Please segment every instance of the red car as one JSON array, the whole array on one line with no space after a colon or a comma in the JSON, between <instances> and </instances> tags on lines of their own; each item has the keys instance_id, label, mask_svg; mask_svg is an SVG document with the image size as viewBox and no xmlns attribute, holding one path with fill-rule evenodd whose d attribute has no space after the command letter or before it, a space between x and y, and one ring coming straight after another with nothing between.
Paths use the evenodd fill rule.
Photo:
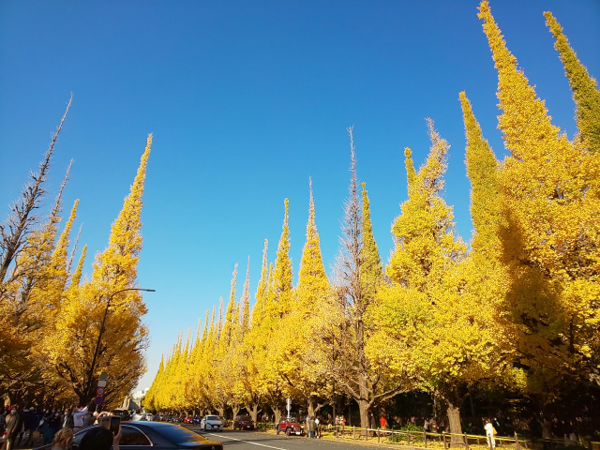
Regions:
<instances>
[{"instance_id":1,"label":"red car","mask_svg":"<svg viewBox=\"0 0 600 450\"><path fill-rule=\"evenodd\" d=\"M193 417L191 416L189 416L184 418L183 423L188 424L192 424L193 422Z\"/></svg>"},{"instance_id":2,"label":"red car","mask_svg":"<svg viewBox=\"0 0 600 450\"><path fill-rule=\"evenodd\" d=\"M233 423L233 429L246 430L254 430L255 428L255 424L254 422L249 415L244 415L240 416L236 416Z\"/></svg>"},{"instance_id":3,"label":"red car","mask_svg":"<svg viewBox=\"0 0 600 450\"><path fill-rule=\"evenodd\" d=\"M287 436L294 434L299 436L303 435L304 431L303 427L301 426L296 418L291 417L289 418L282 418L279 422L276 429L277 433L284 432Z\"/></svg>"}]
</instances>

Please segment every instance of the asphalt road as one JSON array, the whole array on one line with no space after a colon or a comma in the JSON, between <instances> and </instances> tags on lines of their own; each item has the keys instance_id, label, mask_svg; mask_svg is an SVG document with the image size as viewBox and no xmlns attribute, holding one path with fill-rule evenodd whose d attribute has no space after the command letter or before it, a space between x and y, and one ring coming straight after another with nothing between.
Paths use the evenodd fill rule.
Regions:
<instances>
[{"instance_id":1,"label":"asphalt road","mask_svg":"<svg viewBox=\"0 0 600 450\"><path fill-rule=\"evenodd\" d=\"M258 432L225 430L221 432L205 432L200 430L199 426L191 426L189 427L210 439L221 442L226 449L241 450L265 450L269 449L276 450L342 450L346 449L367 450L382 450L382 446L357 445L349 442L315 439L307 439L307 437L278 435L268 434L264 432Z\"/></svg>"}]
</instances>

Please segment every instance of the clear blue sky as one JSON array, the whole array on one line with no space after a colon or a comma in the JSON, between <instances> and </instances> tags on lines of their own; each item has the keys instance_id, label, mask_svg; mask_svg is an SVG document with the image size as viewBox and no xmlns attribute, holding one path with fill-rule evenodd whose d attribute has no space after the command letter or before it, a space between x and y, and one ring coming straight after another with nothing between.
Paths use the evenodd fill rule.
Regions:
<instances>
[{"instance_id":1,"label":"clear blue sky","mask_svg":"<svg viewBox=\"0 0 600 450\"><path fill-rule=\"evenodd\" d=\"M70 159L75 159L65 198L65 215L76 197L80 199L76 230L84 222L80 245L89 244L86 272L90 275L93 255L106 247L110 230L132 182L149 132L155 133L144 193L143 227L144 245L139 266L139 286L158 290L146 296L151 342L147 355L148 370L139 387L150 386L162 353L168 353L180 330L195 329L198 319L223 296L227 300L234 263L241 263L237 295L241 294L248 255L251 259L251 291L256 291L264 238L269 240L269 260L273 262L281 230L284 197L290 199L291 252L296 276L304 242L308 203L308 178L312 175L318 228L327 269L337 254L342 205L347 195L349 156L347 126L354 125L359 179L368 183L375 237L385 262L393 246L390 226L407 194L402 148L411 146L417 166L424 161L429 148L425 117L434 118L438 130L451 144L445 198L455 209L458 232L467 242L470 238L469 185L464 166L465 139L458 94L465 89L486 136L500 158L505 154L497 125L496 75L477 11L478 1L215 1L1 1L0 8L0 196L3 219L44 152L72 91L74 102L57 145L50 180L50 205ZM572 137L574 130L574 107L566 78L541 14L545 10L553 11L591 75L600 76L600 2L596 0L493 0L492 11L521 67L547 103L554 121Z\"/></svg>"}]
</instances>

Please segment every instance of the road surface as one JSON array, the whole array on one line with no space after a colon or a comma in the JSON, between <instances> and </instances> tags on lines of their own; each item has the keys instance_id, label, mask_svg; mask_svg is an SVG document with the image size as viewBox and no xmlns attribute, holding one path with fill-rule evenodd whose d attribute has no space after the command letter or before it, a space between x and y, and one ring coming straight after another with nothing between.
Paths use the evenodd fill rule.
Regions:
<instances>
[{"instance_id":1,"label":"road surface","mask_svg":"<svg viewBox=\"0 0 600 450\"><path fill-rule=\"evenodd\" d=\"M367 445L364 441L358 445L348 441L338 441L322 439L308 439L304 436L295 436L275 435L262 432L258 432L225 430L221 432L208 432L201 431L199 426L187 426L210 439L223 443L225 449L240 450L342 450L350 449L354 450L383 450L386 446Z\"/></svg>"}]
</instances>

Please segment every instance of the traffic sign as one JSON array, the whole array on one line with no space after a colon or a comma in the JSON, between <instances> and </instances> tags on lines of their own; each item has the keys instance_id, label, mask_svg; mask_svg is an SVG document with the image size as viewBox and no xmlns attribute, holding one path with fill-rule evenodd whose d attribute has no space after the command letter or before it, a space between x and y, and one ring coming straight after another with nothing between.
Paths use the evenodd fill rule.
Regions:
<instances>
[{"instance_id":1,"label":"traffic sign","mask_svg":"<svg viewBox=\"0 0 600 450\"><path fill-rule=\"evenodd\" d=\"M105 390L105 388L103 387L99 387L96 389L96 393L98 397L100 397L104 394Z\"/></svg>"},{"instance_id":2,"label":"traffic sign","mask_svg":"<svg viewBox=\"0 0 600 450\"><path fill-rule=\"evenodd\" d=\"M99 396L97 396L94 401L95 404L98 405L102 404L103 402L103 397Z\"/></svg>"},{"instance_id":3,"label":"traffic sign","mask_svg":"<svg viewBox=\"0 0 600 450\"><path fill-rule=\"evenodd\" d=\"M107 383L107 381L98 381L98 387L106 387Z\"/></svg>"}]
</instances>

